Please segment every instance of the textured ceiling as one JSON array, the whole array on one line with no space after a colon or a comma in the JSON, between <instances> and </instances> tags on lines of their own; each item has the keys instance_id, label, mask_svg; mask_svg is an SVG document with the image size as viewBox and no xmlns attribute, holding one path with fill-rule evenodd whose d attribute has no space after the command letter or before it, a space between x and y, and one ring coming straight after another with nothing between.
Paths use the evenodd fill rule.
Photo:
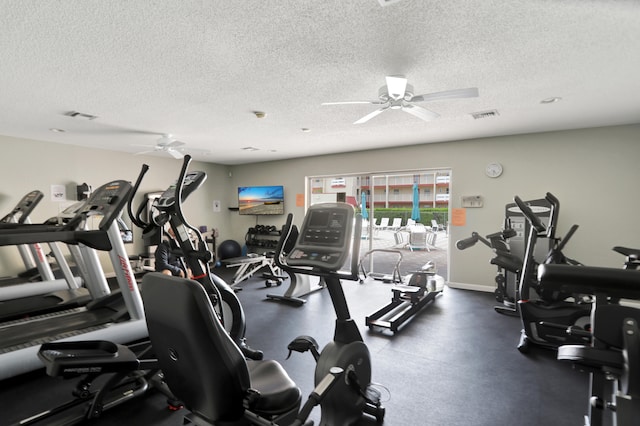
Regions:
<instances>
[{"instance_id":1,"label":"textured ceiling","mask_svg":"<svg viewBox=\"0 0 640 426\"><path fill-rule=\"evenodd\" d=\"M467 1L402 0L382 7L378 0L245 0L241 1L191 0L49 0L0 0L0 134L4 135L134 153L150 149L162 133L172 133L199 160L223 164L237 164L339 152L502 135L634 123L640 122L640 1L552 0ZM441 116L428 123L401 111L390 110L359 126L352 123L377 108L373 105L320 106L323 101L375 100L386 75L405 75L417 94L477 86L480 97L421 103ZM475 120L470 113L496 109L499 116ZM93 121L63 115L71 110L98 116ZM561 96L561 102L541 104L540 100ZM266 111L265 118L258 119L251 111ZM64 129L65 133L53 133L50 128Z\"/></svg>"}]
</instances>

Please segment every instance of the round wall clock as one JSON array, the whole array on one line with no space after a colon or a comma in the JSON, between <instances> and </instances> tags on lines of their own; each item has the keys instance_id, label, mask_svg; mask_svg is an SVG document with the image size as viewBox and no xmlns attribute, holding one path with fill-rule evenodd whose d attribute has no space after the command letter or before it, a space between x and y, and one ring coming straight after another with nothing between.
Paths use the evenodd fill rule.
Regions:
<instances>
[{"instance_id":1,"label":"round wall clock","mask_svg":"<svg viewBox=\"0 0 640 426\"><path fill-rule=\"evenodd\" d=\"M503 172L503 168L501 164L496 162L492 163L491 163L486 166L485 172L488 177L495 178L499 177L502 173Z\"/></svg>"}]
</instances>

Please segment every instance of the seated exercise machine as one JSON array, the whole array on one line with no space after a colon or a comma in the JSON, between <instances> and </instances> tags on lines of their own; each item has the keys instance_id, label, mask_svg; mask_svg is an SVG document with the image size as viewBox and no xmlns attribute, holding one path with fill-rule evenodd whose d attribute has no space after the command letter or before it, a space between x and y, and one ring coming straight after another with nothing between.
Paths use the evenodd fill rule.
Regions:
<instances>
[{"instance_id":1,"label":"seated exercise machine","mask_svg":"<svg viewBox=\"0 0 640 426\"><path fill-rule=\"evenodd\" d=\"M459 250L464 250L475 245L479 241L492 250L495 254L490 263L497 266L497 272L495 278L496 287L494 294L497 301L503 304L495 307L496 312L509 315L519 315L517 309L517 276L522 266L523 262L522 258L515 255L511 254L508 239L516 235L516 231L510 227L503 230L490 234L485 237L480 236L477 232L472 232L471 237L456 241L456 248ZM514 282L513 288L509 288L508 282Z\"/></svg>"},{"instance_id":2,"label":"seated exercise machine","mask_svg":"<svg viewBox=\"0 0 640 426\"><path fill-rule=\"evenodd\" d=\"M402 254L396 250L374 249L364 254L360 261L360 269L365 279L369 277L393 284L391 302L367 317L364 322L371 330L388 329L395 334L405 323L411 319L443 292L444 284L444 278L438 275L434 264L430 261L417 271L405 277L400 276L399 268L402 258ZM364 266L364 260L377 252L398 253L398 261L394 266L392 274L367 273ZM361 276L360 283L365 282Z\"/></svg>"},{"instance_id":3,"label":"seated exercise machine","mask_svg":"<svg viewBox=\"0 0 640 426\"><path fill-rule=\"evenodd\" d=\"M561 345L574 343L584 344L589 342L591 322L590 316L591 308L591 298L576 293L560 292L541 287L536 276L536 270L537 264L533 255L538 237L553 235L560 204L558 199L549 192L545 197L549 202L552 209L552 220L547 228L530 207L517 196L513 199L531 225L532 229L528 236L524 258L519 281L518 306L523 327L517 348L522 353L527 353L531 344L550 349L555 349ZM576 268L582 268L575 261L571 261L562 254L562 250L578 227L574 225L561 242L555 241L554 248L544 263L555 264L564 263ZM565 329L571 325L577 332L570 334L566 334ZM534 299L534 292L541 297Z\"/></svg>"},{"instance_id":4,"label":"seated exercise machine","mask_svg":"<svg viewBox=\"0 0 640 426\"><path fill-rule=\"evenodd\" d=\"M309 207L294 246L288 253L284 254L284 245L292 228L293 215L289 214L276 251L275 262L288 273L306 274L324 279L331 299L336 316L334 339L320 351L317 342L310 336L299 336L289 344L289 351L305 352L310 351L316 361L315 384L319 388L335 366L344 371L344 378L339 380L320 402L321 410L320 426L356 424L365 413L382 423L385 411L380 402L380 395L371 386L371 363L369 351L363 340L355 320L351 318L342 286L342 279L358 281L358 263L356 255L359 251L361 228L361 217L356 215L353 207L345 203L320 203ZM349 271L343 273L341 269L350 255Z\"/></svg>"},{"instance_id":5,"label":"seated exercise machine","mask_svg":"<svg viewBox=\"0 0 640 426\"><path fill-rule=\"evenodd\" d=\"M578 369L590 374L587 413L585 417L585 426L602 426L606 424L621 426L637 425L640 418L640 309L609 302L613 300L628 299L640 300L640 272L634 268L622 269L595 267L582 267L578 268L564 265L541 265L538 270L538 278L542 286L550 290L590 294L595 298L591 313L592 329L592 338L589 344L559 346L557 356L558 360L571 362ZM574 329L568 328L564 331L569 334L574 333Z\"/></svg>"}]
</instances>

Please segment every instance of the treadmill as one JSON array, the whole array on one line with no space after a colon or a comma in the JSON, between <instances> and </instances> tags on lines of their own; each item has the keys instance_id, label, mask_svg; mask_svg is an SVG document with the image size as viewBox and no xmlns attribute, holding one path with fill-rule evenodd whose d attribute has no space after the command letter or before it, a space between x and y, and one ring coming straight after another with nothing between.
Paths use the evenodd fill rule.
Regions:
<instances>
[{"instance_id":1,"label":"treadmill","mask_svg":"<svg viewBox=\"0 0 640 426\"><path fill-rule=\"evenodd\" d=\"M83 282L78 278L74 277L68 264L57 243L51 241L49 245L60 271L53 271L48 261L41 244L37 242L32 244L23 244L17 245L18 250L25 265L26 270L15 277L0 277L0 300L7 300L50 292L70 288L78 288ZM43 192L35 190L25 195L12 210L0 220L0 229L8 227L13 228L13 224L31 224L29 216L34 209L43 198Z\"/></svg>"},{"instance_id":2,"label":"treadmill","mask_svg":"<svg viewBox=\"0 0 640 426\"><path fill-rule=\"evenodd\" d=\"M82 278L74 276L57 242L48 242L57 260L58 258L63 260L58 262L64 277L65 287L61 288L50 286L51 282L43 282L41 287L36 288L26 283L0 287L0 322L53 312L85 305L92 300L104 296L110 292L108 284L100 265L96 251L80 243L76 245L67 245L76 265L81 273ZM51 218L44 224L62 226L70 221L86 203L79 202L66 209L57 216ZM90 275L89 271L94 268L99 268L96 272ZM87 287L81 287L84 281Z\"/></svg>"},{"instance_id":3,"label":"treadmill","mask_svg":"<svg viewBox=\"0 0 640 426\"><path fill-rule=\"evenodd\" d=\"M43 252L39 243L32 244L24 244L16 246L18 250L25 267L25 271L21 273L16 277L0 277L0 286L8 284L38 280L54 280L55 278ZM0 220L0 228L6 224L16 223L21 224L30 223L29 216L45 195L40 190L33 190L25 195L9 213Z\"/></svg>"},{"instance_id":4,"label":"treadmill","mask_svg":"<svg viewBox=\"0 0 640 426\"><path fill-rule=\"evenodd\" d=\"M107 183L97 189L75 216L64 225L36 224L6 224L0 227L0 246L25 244L57 242L87 247L108 252L116 276L118 288L110 293L108 286L102 290L104 294L84 306L48 314L0 323L0 380L38 369L43 365L36 355L40 345L44 342L78 340L106 340L118 343L127 343L146 338L148 334L146 327L141 297L116 220L128 201L131 185L122 179ZM97 257L89 256L82 261L90 265L94 275L102 270ZM86 230L84 225L91 216L103 216L96 230Z\"/></svg>"}]
</instances>

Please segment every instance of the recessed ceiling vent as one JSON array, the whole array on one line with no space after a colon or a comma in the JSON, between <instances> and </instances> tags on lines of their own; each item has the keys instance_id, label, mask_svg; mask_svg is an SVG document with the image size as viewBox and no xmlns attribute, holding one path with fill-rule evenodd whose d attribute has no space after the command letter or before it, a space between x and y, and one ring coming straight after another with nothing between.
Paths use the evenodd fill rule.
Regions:
<instances>
[{"instance_id":1,"label":"recessed ceiling vent","mask_svg":"<svg viewBox=\"0 0 640 426\"><path fill-rule=\"evenodd\" d=\"M379 3L382 7L387 6L391 4L396 3L402 0L378 0Z\"/></svg>"},{"instance_id":2,"label":"recessed ceiling vent","mask_svg":"<svg viewBox=\"0 0 640 426\"><path fill-rule=\"evenodd\" d=\"M65 112L64 115L67 116L74 118L78 118L88 120L93 120L99 117L89 114L76 111L68 111L70 112Z\"/></svg>"},{"instance_id":3,"label":"recessed ceiling vent","mask_svg":"<svg viewBox=\"0 0 640 426\"><path fill-rule=\"evenodd\" d=\"M472 117L475 119L481 119L499 116L499 115L498 111L494 109L495 110L490 110L486 111L471 113Z\"/></svg>"}]
</instances>

